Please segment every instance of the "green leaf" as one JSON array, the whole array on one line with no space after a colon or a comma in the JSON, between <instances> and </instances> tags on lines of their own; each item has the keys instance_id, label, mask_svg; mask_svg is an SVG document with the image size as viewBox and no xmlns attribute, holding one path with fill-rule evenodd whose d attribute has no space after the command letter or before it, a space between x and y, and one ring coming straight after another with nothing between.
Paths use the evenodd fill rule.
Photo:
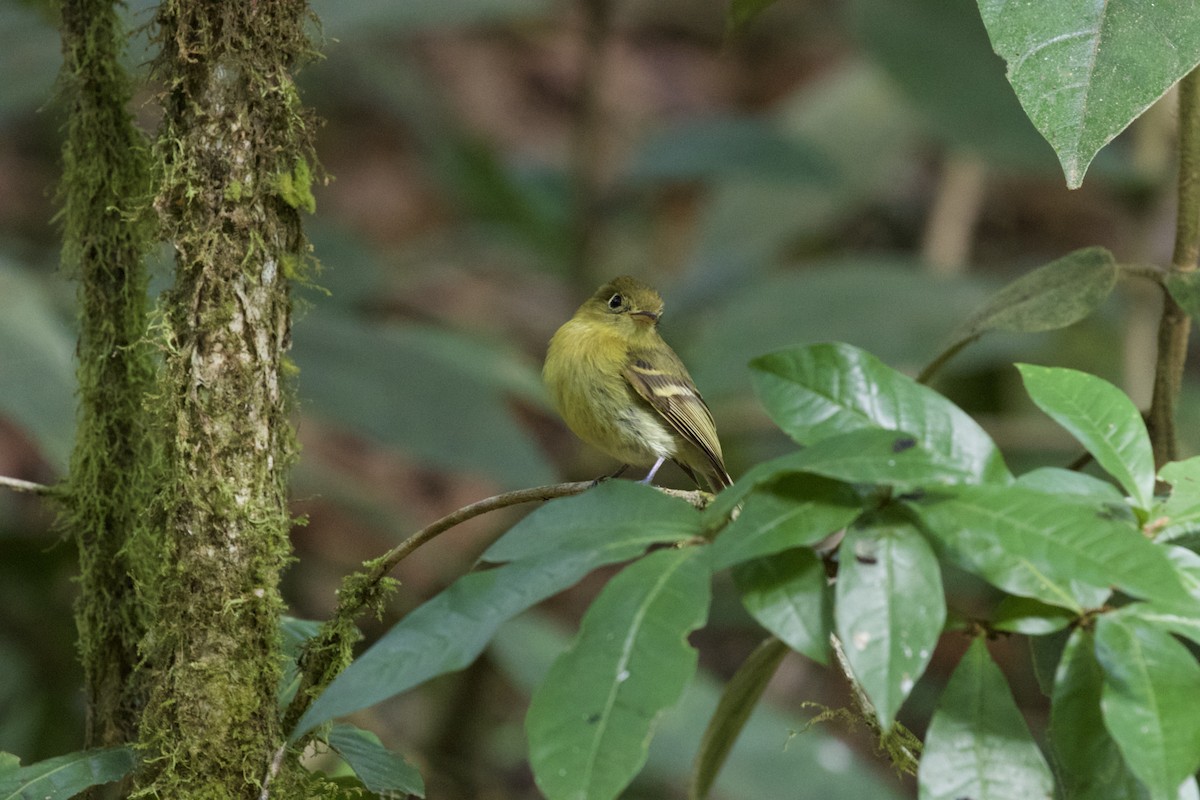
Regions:
<instances>
[{"instance_id":1,"label":"green leaf","mask_svg":"<svg viewBox=\"0 0 1200 800\"><path fill-rule=\"evenodd\" d=\"M1153 502L1155 474L1152 447L1141 414L1126 394L1103 379L1076 370L1018 364L1026 389L1036 404L1077 439L1106 471L1115 478L1130 495L1138 508L1148 510Z\"/></svg>"},{"instance_id":2,"label":"green leaf","mask_svg":"<svg viewBox=\"0 0 1200 800\"><path fill-rule=\"evenodd\" d=\"M741 564L734 568L733 576L745 608L761 625L795 650L822 664L828 663L832 625L831 591L822 561L809 549L797 548Z\"/></svg>"},{"instance_id":3,"label":"green leaf","mask_svg":"<svg viewBox=\"0 0 1200 800\"><path fill-rule=\"evenodd\" d=\"M740 513L714 540L712 554L714 571L750 560L799 546L815 544L850 523L862 510L862 500L847 484L812 475L794 474L785 476L753 492L746 499Z\"/></svg>"},{"instance_id":4,"label":"green leaf","mask_svg":"<svg viewBox=\"0 0 1200 800\"><path fill-rule=\"evenodd\" d=\"M313 413L383 444L400 448L436 467L451 470L474 470L510 488L549 483L554 477L549 465L508 409L511 396L533 403L544 403L535 369L515 354L448 332L423 327L390 328L366 324L343 313L314 310L295 326L294 358L301 371L301 394Z\"/></svg>"},{"instance_id":5,"label":"green leaf","mask_svg":"<svg viewBox=\"0 0 1200 800\"><path fill-rule=\"evenodd\" d=\"M1094 653L1094 636L1090 630L1080 627L1072 632L1057 668L1053 688L1050 727L1050 739L1065 795L1072 800L1104 800L1119 798L1137 798L1145 792L1131 773L1115 742L1105 728L1101 708L1103 673Z\"/></svg>"},{"instance_id":6,"label":"green leaf","mask_svg":"<svg viewBox=\"0 0 1200 800\"><path fill-rule=\"evenodd\" d=\"M939 359L945 359L989 331L1042 332L1064 328L1085 318L1097 309L1112 292L1119 271L1113 255L1104 248L1092 247L1075 251L1024 275L998 291L951 335L950 343Z\"/></svg>"},{"instance_id":7,"label":"green leaf","mask_svg":"<svg viewBox=\"0 0 1200 800\"><path fill-rule=\"evenodd\" d=\"M1165 631L1131 615L1119 612L1101 615L1096 627L1096 654L1105 676L1102 698L1102 709L1105 723L1133 772L1148 789L1153 800L1173 800L1179 792L1180 784L1200 767L1200 725L1196 724L1196 698L1200 696L1200 665L1186 647Z\"/></svg>"},{"instance_id":8,"label":"green leaf","mask_svg":"<svg viewBox=\"0 0 1200 800\"><path fill-rule=\"evenodd\" d=\"M333 725L328 737L328 744L340 754L369 791L386 796L398 793L412 794L421 797L425 797L425 788L420 772L402 757L388 750L374 733L348 724Z\"/></svg>"},{"instance_id":9,"label":"green leaf","mask_svg":"<svg viewBox=\"0 0 1200 800\"><path fill-rule=\"evenodd\" d=\"M652 544L678 541L686 536L685 518L692 520L691 534L698 534L700 517L687 503L667 497L650 487L625 481L610 481L578 496L548 502L519 523L487 552L486 557L520 559L502 567L468 574L402 619L337 677L301 718L291 735L293 740L321 723L403 692L433 677L465 667L480 653L499 624L546 598L570 586L596 567L636 557Z\"/></svg>"},{"instance_id":10,"label":"green leaf","mask_svg":"<svg viewBox=\"0 0 1200 800\"><path fill-rule=\"evenodd\" d=\"M891 727L894 717L929 663L947 615L938 561L926 541L909 522L879 522L867 527L850 529L841 545L839 574L836 584L835 625L856 678L876 707L879 723L885 731Z\"/></svg>"},{"instance_id":11,"label":"green leaf","mask_svg":"<svg viewBox=\"0 0 1200 800\"><path fill-rule=\"evenodd\" d=\"M1071 495L1048 495L1024 487L962 486L913 504L928 532L951 559L968 571L1009 592L1079 612L1100 604L1113 586L1137 597L1194 605L1165 551L1144 538L1136 526L1107 514L1104 508Z\"/></svg>"},{"instance_id":12,"label":"green leaf","mask_svg":"<svg viewBox=\"0 0 1200 800\"><path fill-rule=\"evenodd\" d=\"M1008 63L1008 78L1028 116L1058 154L1069 188L1077 188L1096 153L1200 62L1200 26L1191 24L1192 4L1184 0L1168 0L1152 3L1124 0L1087 4L1059 0L1035 3L1015 3L1004 0L979 0L980 11L995 50Z\"/></svg>"},{"instance_id":13,"label":"green leaf","mask_svg":"<svg viewBox=\"0 0 1200 800\"><path fill-rule=\"evenodd\" d=\"M771 417L790 436L801 444L810 444L838 433L866 429L905 431L913 436L945 463L959 466L975 482L986 480L1007 481L1010 476L995 445L977 423L941 395L883 364L871 354L848 345L835 343L800 347L765 355L752 361L754 387Z\"/></svg>"},{"instance_id":14,"label":"green leaf","mask_svg":"<svg viewBox=\"0 0 1200 800\"><path fill-rule=\"evenodd\" d=\"M805 718L783 710L768 702L760 702L754 709L716 781L715 791L721 798L787 798L796 795L796 786L804 786L806 796L828 800L900 800L902 792L895 781L871 768L870 758L845 745L824 726L810 726ZM723 688L701 668L684 691L681 701L663 714L651 744L647 762L638 780L652 786L679 786L688 782L704 730L714 714ZM555 658L567 648L569 641L549 616L536 610L506 622L497 633L488 654L516 687L531 693L541 683ZM626 793L629 798L654 796L632 790Z\"/></svg>"},{"instance_id":15,"label":"green leaf","mask_svg":"<svg viewBox=\"0 0 1200 800\"><path fill-rule=\"evenodd\" d=\"M865 428L830 436L798 451L757 465L738 479L733 486L721 492L705 510L705 518L711 522L725 519L739 502L761 485L793 473L811 474L846 482L887 486L900 492L932 486L960 484L974 480L974 474L946 453L929 449L923 442L904 432L882 429Z\"/></svg>"},{"instance_id":16,"label":"green leaf","mask_svg":"<svg viewBox=\"0 0 1200 800\"><path fill-rule=\"evenodd\" d=\"M1159 471L1159 479L1171 485L1172 489L1167 499L1156 506L1150 515L1151 525L1158 529L1158 537L1163 540L1170 540L1200 528L1200 456L1166 464Z\"/></svg>"},{"instance_id":17,"label":"green leaf","mask_svg":"<svg viewBox=\"0 0 1200 800\"><path fill-rule=\"evenodd\" d=\"M603 800L617 797L645 763L648 744L659 715L678 701L696 669L697 653L687 642L687 635L701 625L708 615L710 574L704 547L656 551L625 569L607 585L585 614L578 637L568 650L560 656L533 697L526 720L531 765L539 787L549 800L584 798Z\"/></svg>"},{"instance_id":18,"label":"green leaf","mask_svg":"<svg viewBox=\"0 0 1200 800\"><path fill-rule=\"evenodd\" d=\"M1036 636L1053 633L1064 628L1076 619L1076 615L1060 607L1045 604L1035 599L1016 595L1006 595L998 605L992 619L991 626L994 630Z\"/></svg>"},{"instance_id":19,"label":"green leaf","mask_svg":"<svg viewBox=\"0 0 1200 800\"><path fill-rule=\"evenodd\" d=\"M1053 795L1054 782L1050 769L1030 734L1000 670L992 660L982 639L975 639L963 657L942 694L929 726L918 775L920 800L1049 800Z\"/></svg>"},{"instance_id":20,"label":"green leaf","mask_svg":"<svg viewBox=\"0 0 1200 800\"><path fill-rule=\"evenodd\" d=\"M724 763L766 688L789 649L775 637L768 637L750 654L727 684L715 711L706 727L696 759L689 794L689 800L702 800L707 797Z\"/></svg>"},{"instance_id":21,"label":"green leaf","mask_svg":"<svg viewBox=\"0 0 1200 800\"><path fill-rule=\"evenodd\" d=\"M0 774L0 800L65 800L91 787L119 780L131 771L135 764L135 757L131 748L123 746L77 752L52 758L13 770L9 769Z\"/></svg>"}]
</instances>

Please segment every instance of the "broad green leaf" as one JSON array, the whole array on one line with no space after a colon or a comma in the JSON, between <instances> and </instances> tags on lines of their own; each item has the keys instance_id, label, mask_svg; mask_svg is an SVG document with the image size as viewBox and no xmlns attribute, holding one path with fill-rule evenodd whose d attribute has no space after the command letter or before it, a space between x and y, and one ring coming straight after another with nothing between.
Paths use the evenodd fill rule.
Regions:
<instances>
[{"instance_id":1,"label":"broad green leaf","mask_svg":"<svg viewBox=\"0 0 1200 800\"><path fill-rule=\"evenodd\" d=\"M512 489L553 481L553 471L508 410L510 396L538 403L536 370L513 353L429 328L388 328L364 323L343 313L313 311L295 326L294 358L301 371L301 393L306 405L315 414L386 445L398 447L438 468L477 471Z\"/></svg>"},{"instance_id":2,"label":"broad green leaf","mask_svg":"<svg viewBox=\"0 0 1200 800\"><path fill-rule=\"evenodd\" d=\"M850 529L841 545L839 575L836 583L835 626L855 676L875 706L879 722L884 730L889 729L898 710L928 665L945 621L946 608L938 562L928 544L910 523L898 521L879 522L867 527Z\"/></svg>"},{"instance_id":3,"label":"broad green leaf","mask_svg":"<svg viewBox=\"0 0 1200 800\"><path fill-rule=\"evenodd\" d=\"M419 771L402 757L387 749L375 733L347 724L333 725L328 737L328 744L342 756L367 789L385 797L403 793L425 797L424 783Z\"/></svg>"},{"instance_id":4,"label":"broad green leaf","mask_svg":"<svg viewBox=\"0 0 1200 800\"><path fill-rule=\"evenodd\" d=\"M714 571L799 546L815 544L850 523L862 510L862 499L846 484L813 475L794 474L787 475L752 493L746 498L739 516L725 527L713 543L712 557Z\"/></svg>"},{"instance_id":5,"label":"broad green leaf","mask_svg":"<svg viewBox=\"0 0 1200 800\"><path fill-rule=\"evenodd\" d=\"M660 714L678 701L696 669L697 653L687 642L687 635L704 623L708 611L711 575L704 547L656 551L625 569L608 584L585 614L577 640L559 657L532 699L526 720L532 770L539 787L549 800L567 798L616 799L645 763L648 743Z\"/></svg>"},{"instance_id":6,"label":"broad green leaf","mask_svg":"<svg viewBox=\"0 0 1200 800\"><path fill-rule=\"evenodd\" d=\"M1078 188L1094 155L1200 62L1200 26L1191 23L1195 8L1189 0L1161 0L1149 3L1132 0L1087 3L1076 0L1048 0L1044 2L1010 2L1006 0L979 0L980 12L996 52L1008 63L1007 76L1028 116L1058 154L1069 188Z\"/></svg>"},{"instance_id":7,"label":"broad green leaf","mask_svg":"<svg viewBox=\"0 0 1200 800\"><path fill-rule=\"evenodd\" d=\"M1098 377L1076 370L1018 364L1026 389L1036 404L1077 439L1106 471L1129 493L1137 507L1148 510L1153 502L1155 475L1152 447L1141 414L1128 396L1118 388Z\"/></svg>"},{"instance_id":8,"label":"broad green leaf","mask_svg":"<svg viewBox=\"0 0 1200 800\"><path fill-rule=\"evenodd\" d=\"M991 621L991 629L1034 636L1046 635L1063 629L1077 618L1075 614L1060 607L1045 604L1035 599L1016 595L1006 595L998 605Z\"/></svg>"},{"instance_id":9,"label":"broad green leaf","mask_svg":"<svg viewBox=\"0 0 1200 800\"><path fill-rule=\"evenodd\" d=\"M1159 478L1172 486L1171 492L1166 500L1156 505L1150 516L1150 525L1157 531L1159 539L1170 540L1200 528L1200 457L1194 457L1186 460L1168 463L1159 470Z\"/></svg>"},{"instance_id":10,"label":"broad green leaf","mask_svg":"<svg viewBox=\"0 0 1200 800\"><path fill-rule=\"evenodd\" d=\"M1075 251L1024 275L998 291L951 335L949 344L938 360L943 360L989 331L1040 332L1064 328L1085 318L1098 308L1110 294L1115 285L1119 270L1111 253L1103 248L1092 247Z\"/></svg>"},{"instance_id":11,"label":"broad green leaf","mask_svg":"<svg viewBox=\"0 0 1200 800\"><path fill-rule=\"evenodd\" d=\"M855 0L847 5L851 13L854 29L870 56L884 67L905 96L928 121L929 134L947 142L954 150L966 147L1003 166L1044 170L1054 169L1054 153L1025 115L1004 76L1004 63L994 54L974 3L939 0L907 0L903 4L884 0Z\"/></svg>"},{"instance_id":12,"label":"broad green leaf","mask_svg":"<svg viewBox=\"0 0 1200 800\"><path fill-rule=\"evenodd\" d=\"M1196 720L1196 698L1200 696L1200 665L1186 647L1164 630L1128 614L1119 612L1101 615L1096 627L1096 654L1105 675L1101 704L1105 723L1133 772L1147 788L1153 800L1174 800L1184 780L1200 769L1200 727Z\"/></svg>"},{"instance_id":13,"label":"broad green leaf","mask_svg":"<svg viewBox=\"0 0 1200 800\"><path fill-rule=\"evenodd\" d=\"M121 779L132 770L135 764L135 755L130 747L114 747L78 752L52 758L0 773L0 800L66 800L92 787Z\"/></svg>"},{"instance_id":14,"label":"broad green leaf","mask_svg":"<svg viewBox=\"0 0 1200 800\"><path fill-rule=\"evenodd\" d=\"M734 568L733 576L745 608L761 625L795 650L822 664L828 663L832 625L832 594L822 561L809 549L799 548L781 552L741 564Z\"/></svg>"},{"instance_id":15,"label":"broad green leaf","mask_svg":"<svg viewBox=\"0 0 1200 800\"><path fill-rule=\"evenodd\" d=\"M403 692L433 677L465 667L480 653L499 624L569 586L597 567L633 558L655 543L676 542L685 537L683 519L693 519L693 533L698 533L700 516L683 501L667 498L652 488L625 481L610 481L578 496L550 502L525 518L487 552L488 559L520 558L502 567L468 574L402 619L337 677L301 718L291 735L293 740L321 723ZM653 493L666 503L644 502Z\"/></svg>"},{"instance_id":16,"label":"broad green leaf","mask_svg":"<svg viewBox=\"0 0 1200 800\"><path fill-rule=\"evenodd\" d=\"M1050 739L1065 795L1069 800L1115 800L1119 798L1138 799L1144 791L1129 769L1115 742L1105 728L1101 710L1103 673L1094 651L1094 634L1081 626L1072 632L1056 671L1051 705Z\"/></svg>"},{"instance_id":17,"label":"broad green leaf","mask_svg":"<svg viewBox=\"0 0 1200 800\"><path fill-rule=\"evenodd\" d=\"M1009 592L1079 612L1100 604L1114 586L1134 596L1188 606L1194 604L1164 550L1148 541L1132 523L1112 518L1103 507L1071 495L1049 495L1023 487L963 486L912 504L929 533L950 558L968 571Z\"/></svg>"},{"instance_id":18,"label":"broad green leaf","mask_svg":"<svg viewBox=\"0 0 1200 800\"><path fill-rule=\"evenodd\" d=\"M989 656L984 639L976 638L967 650L942 694L929 726L918 775L920 800L1051 800L1054 784L1050 769L1030 734L1001 672Z\"/></svg>"},{"instance_id":19,"label":"broad green leaf","mask_svg":"<svg viewBox=\"0 0 1200 800\"><path fill-rule=\"evenodd\" d=\"M319 632L320 623L286 616L280 622L280 631L286 660L280 678L277 696L279 706L284 709L292 700L300 685L300 675L297 661L305 643Z\"/></svg>"},{"instance_id":20,"label":"broad green leaf","mask_svg":"<svg viewBox=\"0 0 1200 800\"><path fill-rule=\"evenodd\" d=\"M880 485L903 491L933 486L961 484L973 481L975 476L969 469L945 453L930 449L920 440L904 432L875 428L863 428L840 434L834 434L798 451L757 465L740 477L733 486L721 492L705 510L705 518L711 522L724 520L738 503L759 486L789 474L804 473L851 483Z\"/></svg>"},{"instance_id":21,"label":"broad green leaf","mask_svg":"<svg viewBox=\"0 0 1200 800\"><path fill-rule=\"evenodd\" d=\"M724 763L766 688L788 650L786 645L774 637L768 637L750 654L727 684L715 711L706 727L696 759L689 794L690 800L704 800L708 795Z\"/></svg>"},{"instance_id":22,"label":"broad green leaf","mask_svg":"<svg viewBox=\"0 0 1200 800\"><path fill-rule=\"evenodd\" d=\"M871 354L848 345L835 343L799 347L762 356L751 362L755 388L772 418L787 434L801 444L811 444L834 434L863 429L903 430L916 438L928 450L939 455L944 463L960 466L973 482L988 480L1006 481L1010 476L996 447L984 431L966 414L941 395L883 364Z\"/></svg>"},{"instance_id":23,"label":"broad green leaf","mask_svg":"<svg viewBox=\"0 0 1200 800\"><path fill-rule=\"evenodd\" d=\"M715 795L724 798L787 798L795 795L797 786L804 786L806 795L824 800L900 800L901 790L895 781L871 768L871 758L845 745L825 726L811 726L805 716L787 713L767 701L756 705L716 780ZM648 760L640 776L652 786L679 786L688 782L704 730L715 713L723 687L701 668L684 691L681 701L663 714L650 745ZM548 616L535 610L503 624L489 648L489 655L515 686L530 694L542 683L553 661L569 646L568 638ZM627 797L648 797L630 790Z\"/></svg>"}]
</instances>

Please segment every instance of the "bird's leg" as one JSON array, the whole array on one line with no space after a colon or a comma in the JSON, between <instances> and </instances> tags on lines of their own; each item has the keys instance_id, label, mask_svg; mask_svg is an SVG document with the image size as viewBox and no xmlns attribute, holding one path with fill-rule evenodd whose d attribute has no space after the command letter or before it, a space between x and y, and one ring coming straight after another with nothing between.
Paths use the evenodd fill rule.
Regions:
<instances>
[{"instance_id":1,"label":"bird's leg","mask_svg":"<svg viewBox=\"0 0 1200 800\"><path fill-rule=\"evenodd\" d=\"M644 484L650 484L655 475L665 460L665 457L659 457L646 476L640 482Z\"/></svg>"},{"instance_id":2,"label":"bird's leg","mask_svg":"<svg viewBox=\"0 0 1200 800\"><path fill-rule=\"evenodd\" d=\"M591 488L593 488L603 482L612 479L618 478L628 470L629 466L628 464L623 464L611 474L600 476L592 481Z\"/></svg>"}]
</instances>

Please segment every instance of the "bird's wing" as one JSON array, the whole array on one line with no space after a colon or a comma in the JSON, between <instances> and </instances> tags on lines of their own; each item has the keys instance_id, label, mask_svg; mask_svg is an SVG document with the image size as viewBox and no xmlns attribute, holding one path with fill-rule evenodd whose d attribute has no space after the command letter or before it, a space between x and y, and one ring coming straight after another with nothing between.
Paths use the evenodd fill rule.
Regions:
<instances>
[{"instance_id":1,"label":"bird's wing","mask_svg":"<svg viewBox=\"0 0 1200 800\"><path fill-rule=\"evenodd\" d=\"M710 411L681 362L672 350L667 349L658 351L638 350L631 351L623 372L624 377L640 396L655 409L680 436L694 445L703 453L718 481L728 486L732 482L725 468L714 421Z\"/></svg>"}]
</instances>

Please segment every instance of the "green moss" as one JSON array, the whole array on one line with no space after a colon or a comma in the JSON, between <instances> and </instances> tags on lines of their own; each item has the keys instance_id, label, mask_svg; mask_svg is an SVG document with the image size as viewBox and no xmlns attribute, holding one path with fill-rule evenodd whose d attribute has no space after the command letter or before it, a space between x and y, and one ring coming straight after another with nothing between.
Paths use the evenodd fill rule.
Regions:
<instances>
[{"instance_id":1,"label":"green moss","mask_svg":"<svg viewBox=\"0 0 1200 800\"><path fill-rule=\"evenodd\" d=\"M277 187L280 197L291 207L311 214L316 212L316 201L312 191L313 176L307 161L303 159L297 159L291 170L280 173L277 177Z\"/></svg>"}]
</instances>

